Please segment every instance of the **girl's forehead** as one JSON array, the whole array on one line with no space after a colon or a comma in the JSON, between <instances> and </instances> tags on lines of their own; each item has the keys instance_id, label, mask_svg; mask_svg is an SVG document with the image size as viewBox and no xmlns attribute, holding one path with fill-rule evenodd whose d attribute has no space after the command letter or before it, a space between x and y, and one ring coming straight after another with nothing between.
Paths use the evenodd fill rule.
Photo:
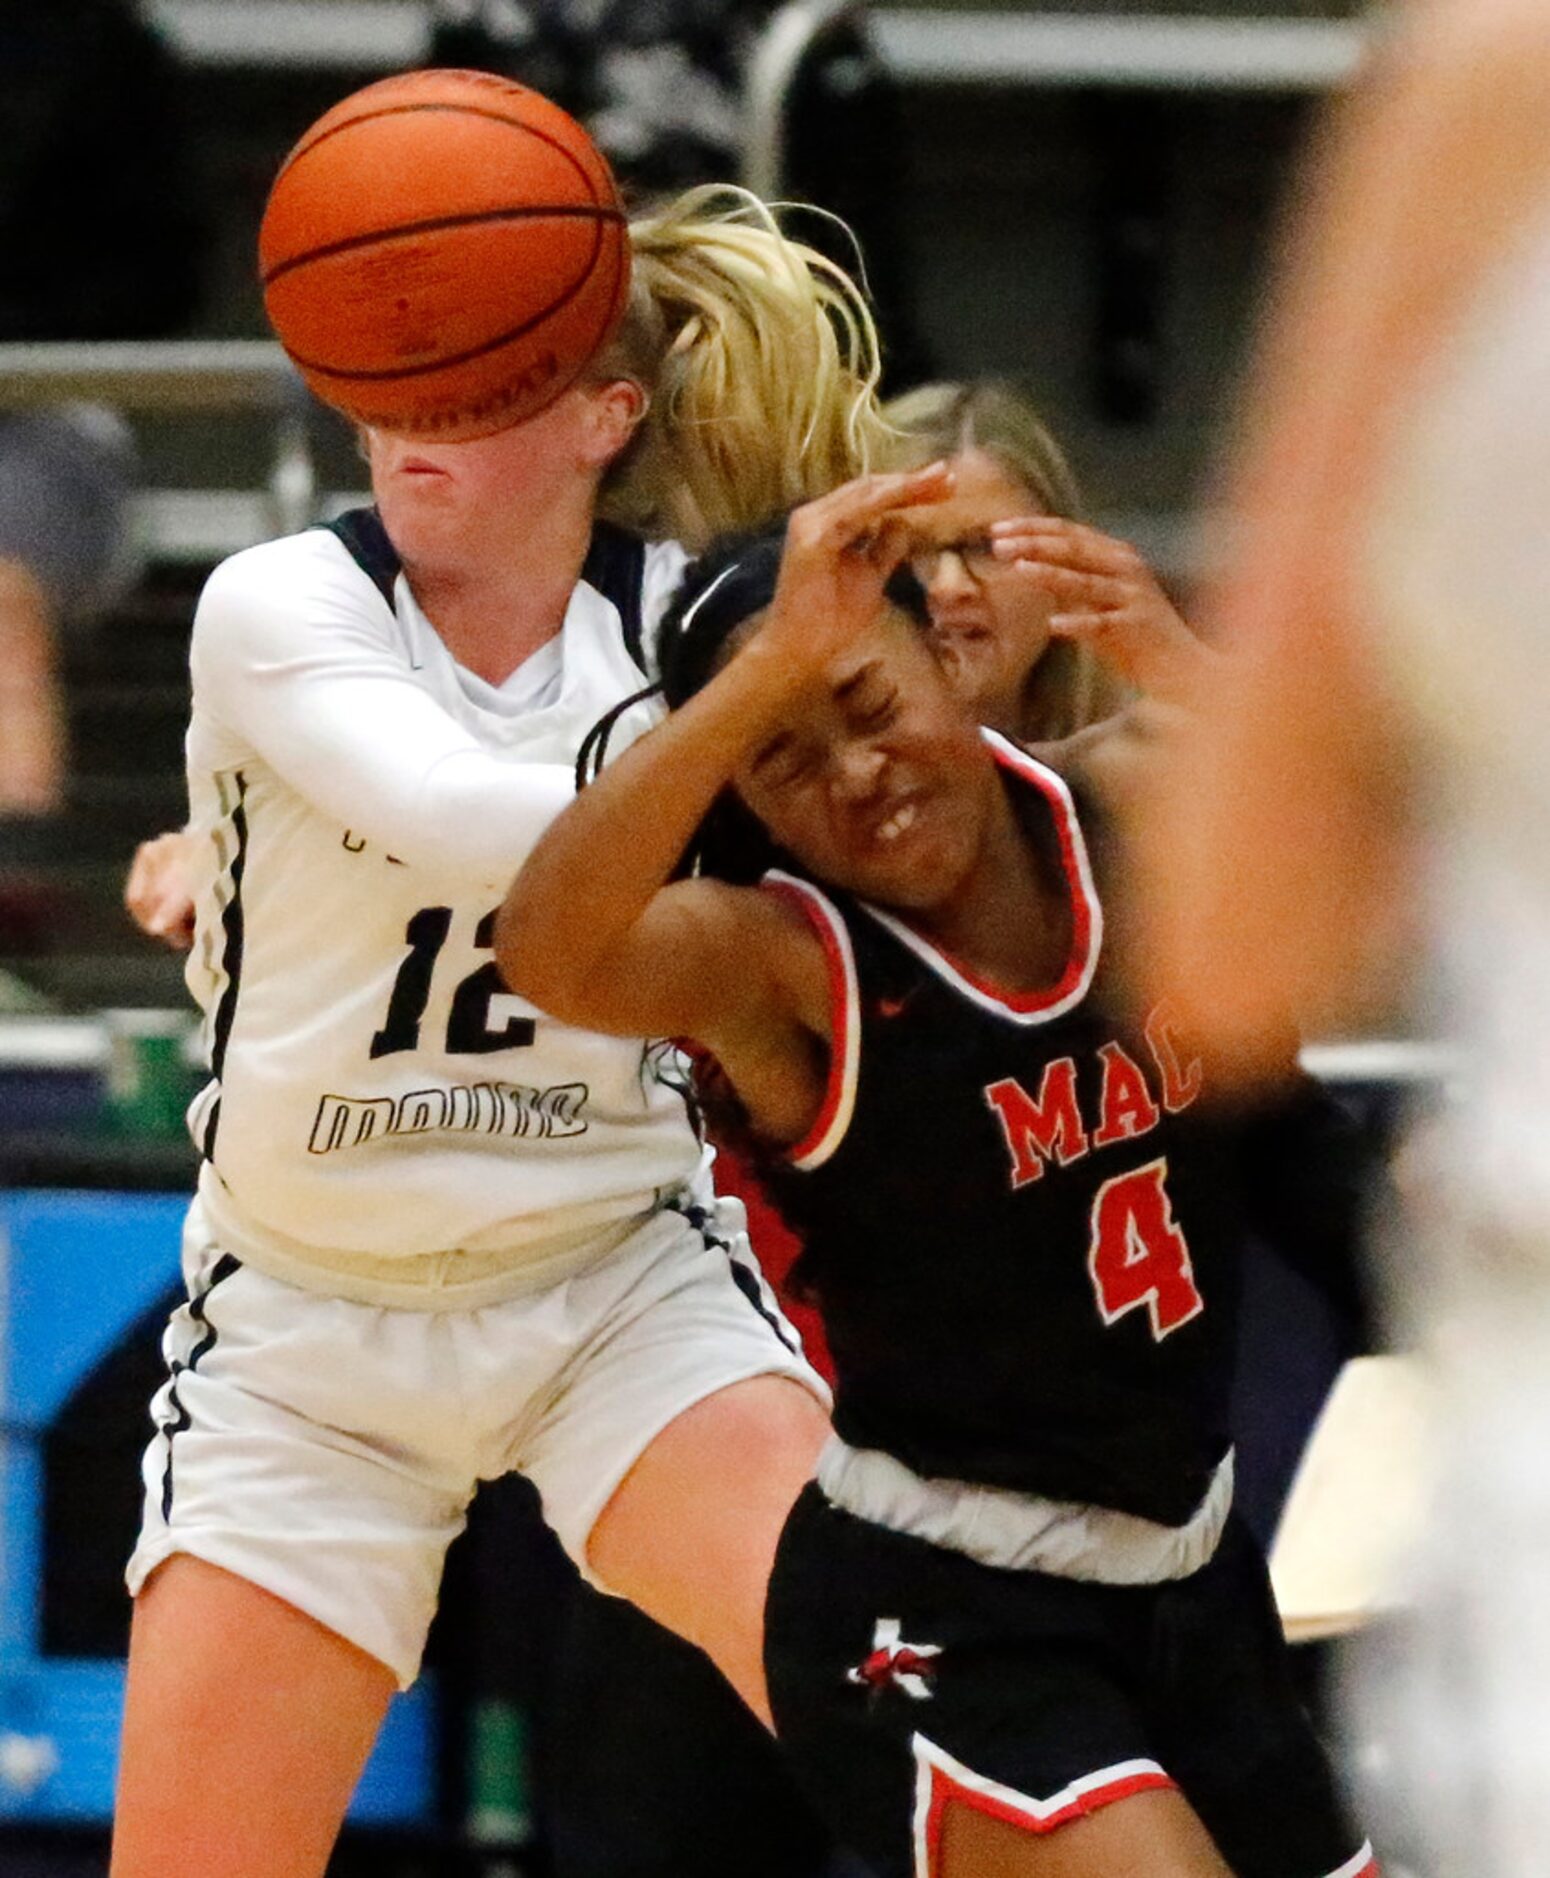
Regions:
<instances>
[{"instance_id":1,"label":"girl's forehead","mask_svg":"<svg viewBox=\"0 0 1550 1878\"><path fill-rule=\"evenodd\" d=\"M831 661L828 671L831 687L837 690L852 684L858 677L872 673L906 684L936 675L936 662L922 630L905 612L889 603L857 638Z\"/></svg>"},{"instance_id":2,"label":"girl's forehead","mask_svg":"<svg viewBox=\"0 0 1550 1878\"><path fill-rule=\"evenodd\" d=\"M799 735L827 736L843 731L852 705L869 706L879 692L913 692L925 684L941 684L937 664L921 630L907 615L889 605L842 650L834 654L824 667L820 692L794 700L783 716L782 736Z\"/></svg>"},{"instance_id":3,"label":"girl's forehead","mask_svg":"<svg viewBox=\"0 0 1550 1878\"><path fill-rule=\"evenodd\" d=\"M924 539L942 542L956 540L999 519L1027 514L1041 507L1026 484L997 459L981 449L971 448L950 459L954 475L954 490L944 501L921 506L911 511L911 521L917 523Z\"/></svg>"}]
</instances>

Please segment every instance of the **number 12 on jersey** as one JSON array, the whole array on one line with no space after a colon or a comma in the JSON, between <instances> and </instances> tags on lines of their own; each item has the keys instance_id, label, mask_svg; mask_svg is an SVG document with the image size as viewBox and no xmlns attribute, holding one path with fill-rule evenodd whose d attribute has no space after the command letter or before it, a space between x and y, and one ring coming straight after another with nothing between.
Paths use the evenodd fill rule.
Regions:
<instances>
[{"instance_id":1,"label":"number 12 on jersey","mask_svg":"<svg viewBox=\"0 0 1550 1878\"><path fill-rule=\"evenodd\" d=\"M397 972L382 1027L372 1037L369 1054L373 1059L416 1048L429 998L435 966L451 929L453 910L445 905L419 909L407 922L404 941L410 950ZM497 1031L489 1027L491 1000L506 990L493 959L463 978L454 992L447 1020L445 1047L447 1054L485 1054L533 1045L536 1032L534 1019L513 1016ZM492 950L496 911L481 918L473 939L477 950Z\"/></svg>"},{"instance_id":2,"label":"number 12 on jersey","mask_svg":"<svg viewBox=\"0 0 1550 1878\"><path fill-rule=\"evenodd\" d=\"M1090 1218L1089 1270L1100 1310L1106 1325L1143 1304L1148 1308L1153 1336L1160 1341L1205 1308L1195 1282L1187 1241L1175 1221L1166 1185L1167 1160L1160 1159L1104 1182L1094 1197Z\"/></svg>"}]
</instances>

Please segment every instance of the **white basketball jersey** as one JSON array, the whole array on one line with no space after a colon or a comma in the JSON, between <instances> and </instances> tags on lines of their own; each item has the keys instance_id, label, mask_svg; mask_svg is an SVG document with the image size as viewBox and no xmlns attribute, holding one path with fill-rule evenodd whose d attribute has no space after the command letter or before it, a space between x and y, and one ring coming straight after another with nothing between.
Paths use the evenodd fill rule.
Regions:
<instances>
[{"instance_id":1,"label":"white basketball jersey","mask_svg":"<svg viewBox=\"0 0 1550 1878\"><path fill-rule=\"evenodd\" d=\"M321 528L244 551L217 568L200 601L193 632L193 711L187 749L193 827L207 839L188 982L205 1015L212 1079L189 1117L205 1159L200 1199L222 1244L285 1277L352 1265L439 1282L448 1262L474 1272L554 1269L688 1179L702 1160L668 1049L561 1026L501 988L491 950L494 910L535 839L573 792L576 752L597 718L643 684L637 627L653 632L684 556L601 528L558 635L497 688L459 667L414 600L373 514L361 510L336 532ZM655 719L648 703L625 714L614 739L622 747Z\"/></svg>"}]
</instances>

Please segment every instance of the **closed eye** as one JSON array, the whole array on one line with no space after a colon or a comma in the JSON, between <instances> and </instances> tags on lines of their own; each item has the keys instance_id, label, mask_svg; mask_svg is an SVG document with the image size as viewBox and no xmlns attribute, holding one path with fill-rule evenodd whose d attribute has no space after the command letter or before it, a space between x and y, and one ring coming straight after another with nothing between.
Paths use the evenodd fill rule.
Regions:
<instances>
[{"instance_id":1,"label":"closed eye","mask_svg":"<svg viewBox=\"0 0 1550 1878\"><path fill-rule=\"evenodd\" d=\"M770 788L783 788L801 780L812 769L811 755L790 738L783 736L776 739L759 752L752 765L753 771L763 785Z\"/></svg>"},{"instance_id":2,"label":"closed eye","mask_svg":"<svg viewBox=\"0 0 1550 1878\"><path fill-rule=\"evenodd\" d=\"M869 701L852 711L852 720L859 729L880 729L893 718L897 702L897 692L874 701Z\"/></svg>"},{"instance_id":3,"label":"closed eye","mask_svg":"<svg viewBox=\"0 0 1550 1878\"><path fill-rule=\"evenodd\" d=\"M861 729L875 729L887 722L893 713L898 701L898 687L889 683L880 664L873 662L862 667L837 687L834 695L850 724Z\"/></svg>"}]
</instances>

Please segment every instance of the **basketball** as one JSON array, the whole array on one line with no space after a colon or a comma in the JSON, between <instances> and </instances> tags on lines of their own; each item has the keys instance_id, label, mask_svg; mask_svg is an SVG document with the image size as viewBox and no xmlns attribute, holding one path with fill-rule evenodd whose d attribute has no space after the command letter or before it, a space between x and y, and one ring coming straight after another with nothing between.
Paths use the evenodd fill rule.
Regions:
<instances>
[{"instance_id":1,"label":"basketball","mask_svg":"<svg viewBox=\"0 0 1550 1878\"><path fill-rule=\"evenodd\" d=\"M617 189L606 162L578 123L539 93L495 75L461 70L426 70L386 79L354 93L319 119L286 157L267 202L258 244L266 310L280 342L318 398L363 424L403 435L458 441L489 434L538 413L570 386L610 334L625 304L629 279L628 233Z\"/></svg>"}]
</instances>

